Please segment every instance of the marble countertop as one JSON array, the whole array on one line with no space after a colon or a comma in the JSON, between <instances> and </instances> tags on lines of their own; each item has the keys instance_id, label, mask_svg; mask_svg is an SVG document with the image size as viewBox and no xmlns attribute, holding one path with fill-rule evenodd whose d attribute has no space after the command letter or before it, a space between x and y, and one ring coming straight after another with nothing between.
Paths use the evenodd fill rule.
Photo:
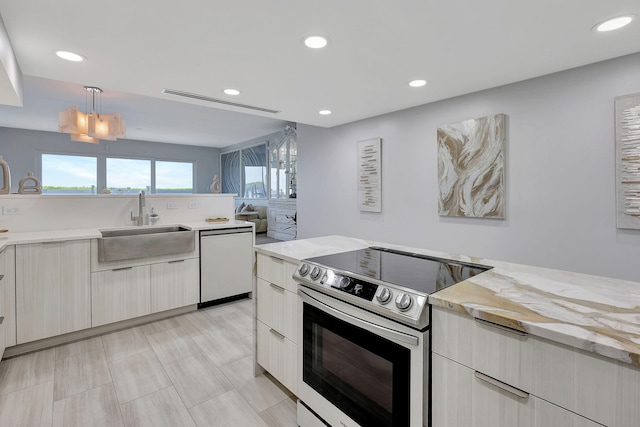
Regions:
<instances>
[{"instance_id":1,"label":"marble countertop","mask_svg":"<svg viewBox=\"0 0 640 427\"><path fill-rule=\"evenodd\" d=\"M433 294L428 298L431 304L526 332L533 335L634 365L640 367L640 283L486 259L338 236L323 237L255 246L256 252L277 256L292 262L311 257L353 250L375 245L426 255L491 266L490 270Z\"/></svg>"},{"instance_id":2,"label":"marble countertop","mask_svg":"<svg viewBox=\"0 0 640 427\"><path fill-rule=\"evenodd\" d=\"M77 229L53 230L29 232L6 232L0 234L0 250L9 245L45 242L76 240L98 238L102 237L100 230L116 229L137 228L137 226L106 226L108 227ZM233 228L243 226L249 226L254 227L254 223L242 221L230 220L225 222L215 222L197 221L169 224L158 224L154 226L142 226L151 228L178 225L194 231L216 229Z\"/></svg>"}]
</instances>

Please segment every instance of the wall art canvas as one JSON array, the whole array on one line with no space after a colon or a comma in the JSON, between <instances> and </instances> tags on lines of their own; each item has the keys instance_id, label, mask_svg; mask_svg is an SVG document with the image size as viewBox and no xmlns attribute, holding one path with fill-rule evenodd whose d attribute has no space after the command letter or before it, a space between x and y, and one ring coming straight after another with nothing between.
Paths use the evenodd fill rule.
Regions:
<instances>
[{"instance_id":1,"label":"wall art canvas","mask_svg":"<svg viewBox=\"0 0 640 427\"><path fill-rule=\"evenodd\" d=\"M615 98L616 157L617 227L623 229L640 229L640 93Z\"/></svg>"},{"instance_id":2,"label":"wall art canvas","mask_svg":"<svg viewBox=\"0 0 640 427\"><path fill-rule=\"evenodd\" d=\"M437 127L439 200L439 215L445 216L505 219L505 159L504 150L506 134L505 128L506 114L496 114L475 119L466 120Z\"/></svg>"},{"instance_id":3,"label":"wall art canvas","mask_svg":"<svg viewBox=\"0 0 640 427\"><path fill-rule=\"evenodd\" d=\"M358 196L358 204L360 212L381 212L381 139L379 138L358 141L358 178L358 184L357 188Z\"/></svg>"}]
</instances>

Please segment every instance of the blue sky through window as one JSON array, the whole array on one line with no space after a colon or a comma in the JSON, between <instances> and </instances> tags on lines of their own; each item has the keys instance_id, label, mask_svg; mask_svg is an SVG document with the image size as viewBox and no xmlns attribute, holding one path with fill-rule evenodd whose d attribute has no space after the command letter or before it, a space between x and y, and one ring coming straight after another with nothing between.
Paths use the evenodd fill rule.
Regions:
<instances>
[{"instance_id":1,"label":"blue sky through window","mask_svg":"<svg viewBox=\"0 0 640 427\"><path fill-rule=\"evenodd\" d=\"M94 157L57 155L49 154L42 154L42 186L69 187L89 187L97 185L97 159Z\"/></svg>"}]
</instances>

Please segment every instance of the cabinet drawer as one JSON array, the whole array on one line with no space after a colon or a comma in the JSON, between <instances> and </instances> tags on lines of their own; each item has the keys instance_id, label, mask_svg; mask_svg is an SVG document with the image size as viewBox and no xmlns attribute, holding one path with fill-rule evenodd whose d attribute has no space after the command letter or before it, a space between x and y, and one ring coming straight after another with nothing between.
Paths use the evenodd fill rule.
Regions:
<instances>
[{"instance_id":1,"label":"cabinet drawer","mask_svg":"<svg viewBox=\"0 0 640 427\"><path fill-rule=\"evenodd\" d=\"M189 305L196 305L199 301L199 259L187 259L155 264L150 265L151 284L150 291L150 308L152 313L168 310Z\"/></svg>"},{"instance_id":2,"label":"cabinet drawer","mask_svg":"<svg viewBox=\"0 0 640 427\"><path fill-rule=\"evenodd\" d=\"M297 295L283 288L257 277L257 318L271 328L280 333L293 342L297 342Z\"/></svg>"},{"instance_id":3,"label":"cabinet drawer","mask_svg":"<svg viewBox=\"0 0 640 427\"><path fill-rule=\"evenodd\" d=\"M574 427L597 427L602 425L532 395L517 396L501 387L489 383L477 376L474 370L434 353L432 360L432 390L432 422L434 427L466 427L470 426L485 427L546 427L551 426Z\"/></svg>"},{"instance_id":4,"label":"cabinet drawer","mask_svg":"<svg viewBox=\"0 0 640 427\"><path fill-rule=\"evenodd\" d=\"M150 314L150 266L131 267L99 272L91 274L92 327L94 327L145 315Z\"/></svg>"},{"instance_id":5,"label":"cabinet drawer","mask_svg":"<svg viewBox=\"0 0 640 427\"><path fill-rule=\"evenodd\" d=\"M296 271L297 265L283 260L279 258L262 254L257 254L257 277L261 278L266 281L280 286L292 292L297 293L297 283L292 278L293 273Z\"/></svg>"},{"instance_id":6,"label":"cabinet drawer","mask_svg":"<svg viewBox=\"0 0 640 427\"><path fill-rule=\"evenodd\" d=\"M635 419L638 405L633 403L633 396L638 396L640 386L633 385L624 378L640 379L640 370L636 367L568 346L532 336L522 336L475 320L471 317L439 307L433 307L432 330L432 344L434 352L567 409L606 425L616 425L615 419Z\"/></svg>"},{"instance_id":7,"label":"cabinet drawer","mask_svg":"<svg viewBox=\"0 0 640 427\"><path fill-rule=\"evenodd\" d=\"M297 370L297 348L296 344L292 342L260 321L257 321L257 362L275 378L294 394L297 394L297 382L296 378Z\"/></svg>"}]
</instances>

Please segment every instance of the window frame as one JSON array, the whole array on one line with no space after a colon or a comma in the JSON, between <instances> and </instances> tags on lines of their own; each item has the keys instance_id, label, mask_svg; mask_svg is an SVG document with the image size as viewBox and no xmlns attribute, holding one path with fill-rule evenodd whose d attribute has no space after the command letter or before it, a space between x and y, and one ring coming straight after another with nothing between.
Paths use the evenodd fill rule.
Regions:
<instances>
[{"instance_id":1,"label":"window frame","mask_svg":"<svg viewBox=\"0 0 640 427\"><path fill-rule=\"evenodd\" d=\"M270 200L270 184L271 184L269 163L270 157L270 144L267 139L263 142L249 145L231 150L220 152L219 158L221 179L224 181L222 165L222 156L226 154L237 152L240 160L238 169L236 173L239 178L241 194L238 194L236 198L246 200ZM257 147L259 146L265 146L265 162L266 172L265 193L265 197L247 198L244 197L244 193L246 184L245 179L245 175L242 170L244 166L242 161L243 157L241 151Z\"/></svg>"}]
</instances>

